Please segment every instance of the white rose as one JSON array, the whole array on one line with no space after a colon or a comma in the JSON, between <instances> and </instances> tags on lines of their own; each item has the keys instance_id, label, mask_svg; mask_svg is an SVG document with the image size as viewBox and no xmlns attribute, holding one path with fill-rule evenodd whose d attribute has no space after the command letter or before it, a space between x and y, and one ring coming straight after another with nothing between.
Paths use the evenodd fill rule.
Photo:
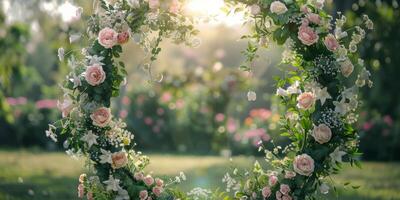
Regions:
<instances>
[{"instance_id":1,"label":"white rose","mask_svg":"<svg viewBox=\"0 0 400 200\"><path fill-rule=\"evenodd\" d=\"M328 126L324 124L320 124L319 126L315 126L313 130L312 136L314 137L315 141L316 141L320 144L323 144L329 142L332 136L332 134L331 130Z\"/></svg>"},{"instance_id":2,"label":"white rose","mask_svg":"<svg viewBox=\"0 0 400 200\"><path fill-rule=\"evenodd\" d=\"M284 14L288 10L285 4L279 1L275 1L271 3L270 10L271 12L279 15Z\"/></svg>"}]
</instances>

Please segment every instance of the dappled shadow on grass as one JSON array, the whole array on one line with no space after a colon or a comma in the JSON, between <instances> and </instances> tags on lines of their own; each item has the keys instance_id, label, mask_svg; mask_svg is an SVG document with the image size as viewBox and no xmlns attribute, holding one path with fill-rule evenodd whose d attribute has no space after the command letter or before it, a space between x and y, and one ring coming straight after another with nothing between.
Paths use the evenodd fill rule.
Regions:
<instances>
[{"instance_id":1,"label":"dappled shadow on grass","mask_svg":"<svg viewBox=\"0 0 400 200\"><path fill-rule=\"evenodd\" d=\"M62 200L72 200L77 199L77 179L70 177L60 177L38 176L33 176L25 179L23 182L6 180L0 180L0 199L9 200L49 200L53 199Z\"/></svg>"}]
</instances>

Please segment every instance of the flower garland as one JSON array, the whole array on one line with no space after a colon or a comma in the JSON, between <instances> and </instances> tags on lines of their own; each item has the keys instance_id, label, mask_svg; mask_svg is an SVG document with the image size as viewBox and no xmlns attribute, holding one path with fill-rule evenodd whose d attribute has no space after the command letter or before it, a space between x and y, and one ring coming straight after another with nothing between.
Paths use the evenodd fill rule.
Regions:
<instances>
[{"instance_id":1,"label":"flower garland","mask_svg":"<svg viewBox=\"0 0 400 200\"><path fill-rule=\"evenodd\" d=\"M226 2L234 8L248 6L251 14L250 20L254 25L254 34L245 37L257 42L250 42L246 53L247 63L240 68L249 72L257 55L258 48L267 44L269 38L286 47L282 63L289 63L293 66L283 79L279 79L277 94L288 109L285 118L281 119L283 130L282 136L292 139L292 144L285 148L277 147L272 151L267 150L261 145L273 170L265 170L256 162L251 172L240 172L234 169L232 177L228 172L224 179L230 190L235 192L234 199L312 199L316 194L317 187L323 193L327 193L328 187L322 180L339 171L342 161L358 165L357 134L351 125L357 118L356 111L358 104L357 88L373 84L369 79L370 74L363 66L363 61L356 56L357 46L365 36L365 30L358 26L348 31L342 30L346 19L340 15L333 28L331 24L332 17L323 11L324 0L287 0L281 1L265 0L260 1L232 0ZM185 179L183 173L167 183L160 179L144 174L144 169L149 162L148 158L131 149L135 146L133 134L126 129L126 123L112 117L110 98L118 96L120 87L125 81L126 71L123 63L116 61L122 51L122 46L133 36L137 37L144 50L148 53L144 65L152 80L151 64L160 51L159 45L163 38L167 37L178 43L183 42L189 44L190 37L196 33L189 19L180 13L181 2L177 0L120 0L110 1L100 0L95 14L90 17L88 31L91 46L83 49L79 59L71 55L68 62L73 70L63 85L64 99L59 105L64 118L52 124L46 134L56 142L59 135L65 139L64 146L69 154L88 156L88 166L93 175L88 176L84 174L79 177L78 196L89 199L138 199L142 200L163 199L199 199L212 193L198 188L186 195L165 187ZM365 15L364 20L367 28L372 29L374 24ZM255 92L249 92L249 100L255 100L256 96ZM211 198L220 199L231 199L221 194ZM59 49L60 59L64 58L63 51Z\"/></svg>"},{"instance_id":2,"label":"flower garland","mask_svg":"<svg viewBox=\"0 0 400 200\"><path fill-rule=\"evenodd\" d=\"M373 24L367 15L363 17L363 28L358 26L344 31L346 17L338 13L339 17L332 23L333 18L324 11L324 0L263 0L259 1L229 0L229 5L232 10L241 10L237 8L248 7L250 16L248 22L253 25L254 30L251 35L244 36L250 40L246 53L247 61L240 69L251 72L254 61L257 57L257 50L262 47L266 47L270 39L285 47L281 63L292 66L285 71L285 78L278 78L276 95L280 97L282 103L287 109L287 113L280 121L282 128L282 136L288 137L293 143L285 148L278 146L271 151L264 148L261 141L259 150L265 152L265 159L270 165L269 170L263 169L257 161L254 165L254 170L241 172L235 168L232 174L227 174L224 179L227 184L229 190L234 190L236 199L276 199L280 200L303 199L315 199L319 195L328 193L329 189L326 180L341 169L341 163L346 162L359 167L358 136L352 125L358 118L356 111L360 102L358 98L358 88L367 85L371 88L370 73L365 69L363 60L358 57L357 46L366 36L366 29L373 29Z\"/></svg>"}]
</instances>

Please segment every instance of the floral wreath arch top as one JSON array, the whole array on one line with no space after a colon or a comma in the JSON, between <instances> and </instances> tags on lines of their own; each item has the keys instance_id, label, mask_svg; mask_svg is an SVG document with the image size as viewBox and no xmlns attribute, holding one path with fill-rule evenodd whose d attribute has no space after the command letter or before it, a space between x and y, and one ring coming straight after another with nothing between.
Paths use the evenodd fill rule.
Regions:
<instances>
[{"instance_id":1,"label":"floral wreath arch top","mask_svg":"<svg viewBox=\"0 0 400 200\"><path fill-rule=\"evenodd\" d=\"M134 35L140 37L140 44L147 53L145 66L152 80L150 65L160 51L159 44L164 38L171 38L174 42L190 44L191 36L197 33L192 24L192 20L181 13L181 0L100 0L97 5L98 9L89 19L87 32L90 37L90 45L82 50L82 55L70 56L68 62L73 69L62 86L65 93L63 101L59 104L63 118L51 125L45 134L57 142L57 134L65 138L64 146L70 153L87 156L89 169L93 174L89 176L82 174L79 178L78 194L79 198L124 200L131 199L149 200L158 199L276 199L280 200L301 199L316 199L317 191L324 194L328 192L329 187L323 182L325 178L339 171L342 161L358 165L358 137L351 124L357 120L356 110L359 103L357 94L358 88L367 85L372 86L369 73L363 65L363 61L357 56L357 46L366 35L364 28L357 26L346 31L342 29L347 19L341 15L334 21L323 9L325 0L227 0L226 4L233 10L244 8L249 9L247 22L251 23L254 29L251 35L244 36L250 40L246 51L247 61L241 68L246 71L251 71L252 62L257 58L257 49L266 46L270 39L286 47L282 62L293 66L277 83L277 94L288 110L286 116L281 119L283 130L282 136L292 139L292 144L283 149L278 147L271 151L261 148L266 154L265 158L272 165L270 170L263 169L256 161L253 169L242 173L236 169L224 177L228 191L234 191L233 197L223 193L207 196L207 192L195 190L187 194L175 190L169 187L185 178L183 174L168 182L143 173L150 160L134 150L133 134L127 130L124 122L112 117L110 106L110 98L118 96L120 87L124 82L126 74L123 62L117 62L124 44ZM365 15L362 27L373 29L373 22ZM60 47L59 54L60 61L64 59L64 50ZM255 100L255 92L248 92L249 100Z\"/></svg>"}]
</instances>

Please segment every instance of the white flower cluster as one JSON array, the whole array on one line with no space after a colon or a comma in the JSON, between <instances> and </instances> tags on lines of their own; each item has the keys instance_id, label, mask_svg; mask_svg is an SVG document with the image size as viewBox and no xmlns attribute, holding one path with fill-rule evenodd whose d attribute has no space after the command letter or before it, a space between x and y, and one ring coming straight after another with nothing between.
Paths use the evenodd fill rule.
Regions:
<instances>
[{"instance_id":1,"label":"white flower cluster","mask_svg":"<svg viewBox=\"0 0 400 200\"><path fill-rule=\"evenodd\" d=\"M189 193L188 191L187 195L192 198L190 199L197 200L207 200L209 196L212 192L209 190L198 187L195 187L197 188L193 188Z\"/></svg>"},{"instance_id":2,"label":"white flower cluster","mask_svg":"<svg viewBox=\"0 0 400 200\"><path fill-rule=\"evenodd\" d=\"M337 60L330 56L321 55L316 58L315 58L313 62L314 66L310 72L311 72L312 76L317 77L322 73L322 74L332 76L336 76L340 71L339 67L336 61Z\"/></svg>"},{"instance_id":3,"label":"white flower cluster","mask_svg":"<svg viewBox=\"0 0 400 200\"><path fill-rule=\"evenodd\" d=\"M111 130L107 131L106 134L107 134L109 143L115 147L124 146L130 145L132 140L134 139L134 135L129 131L125 129L127 124L120 119L117 121L112 121L110 124Z\"/></svg>"},{"instance_id":4,"label":"white flower cluster","mask_svg":"<svg viewBox=\"0 0 400 200\"><path fill-rule=\"evenodd\" d=\"M334 129L339 129L339 130L343 128L343 123L339 114L333 110L328 108L321 112L321 116L320 117L317 121L317 124L324 124L328 126L329 128Z\"/></svg>"}]
</instances>

